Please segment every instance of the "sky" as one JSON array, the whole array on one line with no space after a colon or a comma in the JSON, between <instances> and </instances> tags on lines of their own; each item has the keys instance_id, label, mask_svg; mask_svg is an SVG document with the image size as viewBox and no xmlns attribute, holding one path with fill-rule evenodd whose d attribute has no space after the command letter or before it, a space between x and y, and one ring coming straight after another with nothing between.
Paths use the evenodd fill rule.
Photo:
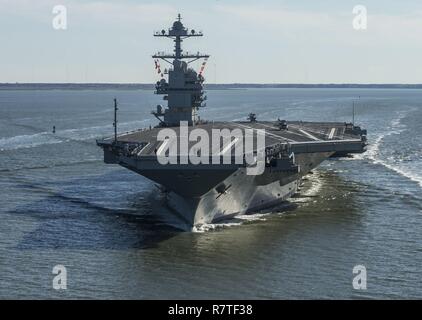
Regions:
<instances>
[{"instance_id":1,"label":"sky","mask_svg":"<svg viewBox=\"0 0 422 320\"><path fill-rule=\"evenodd\" d=\"M211 54L204 73L208 83L422 83L422 1L418 0L307 0L260 0L180 0L176 1L110 0L0 0L0 82L75 83L151 83L158 80L151 55L157 51L173 51L171 40L153 37L153 31L169 29L179 12L186 27L203 31L204 37L184 40L184 50L198 51ZM57 30L53 28L53 8L57 5L64 5L67 10L67 30ZM352 9L357 5L364 5L367 11L367 29L355 30L352 23L356 16ZM197 63L192 66L198 70L201 66Z\"/></svg>"}]
</instances>

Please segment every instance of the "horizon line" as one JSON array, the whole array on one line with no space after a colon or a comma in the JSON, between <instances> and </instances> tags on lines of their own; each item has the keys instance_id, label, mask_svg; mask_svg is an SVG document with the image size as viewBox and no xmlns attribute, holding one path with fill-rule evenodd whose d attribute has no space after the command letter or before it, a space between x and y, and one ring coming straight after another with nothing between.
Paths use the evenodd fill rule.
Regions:
<instances>
[{"instance_id":1,"label":"horizon line","mask_svg":"<svg viewBox=\"0 0 422 320\"><path fill-rule=\"evenodd\" d=\"M421 86L422 83L396 83L392 82L382 83L362 83L346 82L342 82L300 83L288 83L276 82L272 83L270 82L266 83L254 82L226 82L216 83L210 82L212 83L203 83L206 85L248 85L287 86L297 85L304 86L309 86L322 85L320 86L334 85L345 86L343 85L364 86L383 86L387 85L394 86ZM0 82L0 85L155 85L156 82Z\"/></svg>"}]
</instances>

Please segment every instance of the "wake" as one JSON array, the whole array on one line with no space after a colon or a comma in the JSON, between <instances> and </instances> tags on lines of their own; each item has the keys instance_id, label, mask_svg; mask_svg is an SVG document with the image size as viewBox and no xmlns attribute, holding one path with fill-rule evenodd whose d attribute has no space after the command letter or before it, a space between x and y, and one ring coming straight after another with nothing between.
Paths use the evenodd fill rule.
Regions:
<instances>
[{"instance_id":1,"label":"wake","mask_svg":"<svg viewBox=\"0 0 422 320\"><path fill-rule=\"evenodd\" d=\"M422 175L416 173L411 171L407 168L403 168L395 164L382 159L381 154L381 146L385 139L390 136L395 135L399 135L404 131L408 130L406 125L402 124L402 120L408 116L408 114L416 110L415 108L407 110L398 113L398 117L392 120L389 127L389 131L384 132L378 135L375 139L369 146L366 152L362 154L353 156L352 160L364 160L368 161L372 163L381 165L390 170L414 182L418 183L419 186L422 187Z\"/></svg>"},{"instance_id":2,"label":"wake","mask_svg":"<svg viewBox=\"0 0 422 320\"><path fill-rule=\"evenodd\" d=\"M102 126L98 126L61 130L57 130L55 134L46 131L34 134L26 135L20 135L12 137L2 138L0 140L0 151L11 150L15 150L28 148L32 148L44 145L56 144L73 141L84 141L111 135L113 129L111 125L106 125ZM137 129L145 123L148 119L123 123L119 124L119 131L128 132Z\"/></svg>"}]
</instances>

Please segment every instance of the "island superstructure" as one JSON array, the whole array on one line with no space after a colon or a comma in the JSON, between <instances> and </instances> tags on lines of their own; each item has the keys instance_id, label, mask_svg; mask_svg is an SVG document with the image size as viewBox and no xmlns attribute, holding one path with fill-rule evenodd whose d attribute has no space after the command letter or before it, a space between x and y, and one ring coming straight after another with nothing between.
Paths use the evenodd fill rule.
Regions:
<instances>
[{"instance_id":1,"label":"island superstructure","mask_svg":"<svg viewBox=\"0 0 422 320\"><path fill-rule=\"evenodd\" d=\"M337 122L312 122L278 120L261 122L255 114L250 114L246 121L220 122L200 118L199 109L205 106L203 66L198 73L190 66L193 61L209 59L208 54L184 52L181 43L188 38L203 36L202 32L188 29L182 24L180 14L170 29L157 32L153 36L169 38L174 41L174 53L161 52L154 55L156 66L162 78L156 83L155 93L162 96L168 107L158 105L152 113L158 120L158 125L150 129L144 129L96 141L104 149L104 162L111 164L118 164L150 179L158 184L165 195L167 204L175 216L179 217L185 230L189 230L203 224L213 223L240 214L245 214L276 206L297 193L301 178L327 158L334 156L346 156L353 153L363 153L366 149L366 131L351 123ZM262 154L265 161L265 166L262 174L251 175L246 171L250 165L247 161L214 164L210 161L206 163L181 162L164 165L158 161L158 156L170 143L157 138L164 128L173 129L176 133L179 141L196 129L201 129L211 137L213 130L252 130L265 134L265 144L263 149L254 148L254 155ZM234 140L221 144L217 150L210 148L209 157L216 157L235 154ZM157 59L172 65L169 69L162 71ZM195 146L195 141L186 141L188 150ZM186 131L182 133L181 123L188 125Z\"/></svg>"},{"instance_id":2,"label":"island superstructure","mask_svg":"<svg viewBox=\"0 0 422 320\"><path fill-rule=\"evenodd\" d=\"M203 37L202 32L198 32L193 29L189 30L182 25L180 14L178 18L173 24L172 28L168 30L163 30L154 34L155 37L166 37L174 40L175 45L173 54L160 52L152 56L155 59L160 59L172 65L170 69L165 71L168 75L168 83L163 77L156 85L156 94L164 95L164 100L168 100L168 107L164 112L161 106L157 106L157 111L152 113L160 120L160 125L169 126L178 126L181 121L187 121L190 126L196 124L199 120L198 109L205 106L204 101L206 98L204 95L203 86L204 78L201 72L199 74L188 66L192 63L200 59L208 59L209 55L198 53L184 53L182 49L182 42L187 39L193 37Z\"/></svg>"}]
</instances>

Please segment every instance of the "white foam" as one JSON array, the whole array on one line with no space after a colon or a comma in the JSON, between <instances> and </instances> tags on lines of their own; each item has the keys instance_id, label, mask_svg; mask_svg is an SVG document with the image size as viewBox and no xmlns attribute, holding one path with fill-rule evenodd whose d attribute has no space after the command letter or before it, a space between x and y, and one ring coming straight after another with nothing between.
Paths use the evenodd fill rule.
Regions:
<instances>
[{"instance_id":1,"label":"white foam","mask_svg":"<svg viewBox=\"0 0 422 320\"><path fill-rule=\"evenodd\" d=\"M245 222L248 221L265 221L267 216L271 214L272 213L255 213L253 214L245 214L236 216L236 218L241 220Z\"/></svg>"},{"instance_id":2,"label":"white foam","mask_svg":"<svg viewBox=\"0 0 422 320\"><path fill-rule=\"evenodd\" d=\"M389 135L388 133L383 133L385 134L381 134L374 139L374 140L370 142L365 153L360 154L356 154L351 158L347 158L347 160L374 160L379 155L379 151L380 145L382 141L385 137Z\"/></svg>"},{"instance_id":3,"label":"white foam","mask_svg":"<svg viewBox=\"0 0 422 320\"><path fill-rule=\"evenodd\" d=\"M218 229L236 226L240 226L242 223L239 222L235 223L231 223L227 222L229 223L224 223L204 224L192 227L192 232L197 233L202 233L215 230Z\"/></svg>"},{"instance_id":4,"label":"white foam","mask_svg":"<svg viewBox=\"0 0 422 320\"><path fill-rule=\"evenodd\" d=\"M377 159L378 160L374 160L374 163L383 165L385 167L419 184L420 187L422 187L422 175L419 175L402 168L398 166L392 165L384 161Z\"/></svg>"},{"instance_id":5,"label":"white foam","mask_svg":"<svg viewBox=\"0 0 422 320\"><path fill-rule=\"evenodd\" d=\"M380 146L383 140L388 136L400 134L406 130L406 126L400 122L404 119L408 114L416 109L413 108L408 110L399 112L398 117L392 120L390 124L389 131L384 132L378 135L374 140L369 146L366 152L362 154L352 157L357 160L369 160L373 163L382 165L387 168L417 183L422 187L422 175L417 174L397 165L390 163L380 158Z\"/></svg>"},{"instance_id":6,"label":"white foam","mask_svg":"<svg viewBox=\"0 0 422 320\"><path fill-rule=\"evenodd\" d=\"M112 125L106 125L104 126L98 126L61 130L57 130L55 134L48 132L43 132L30 135L22 135L0 139L0 150L12 150L36 147L42 145L55 144L73 140L82 141L97 138L108 135L111 135L112 131ZM147 120L140 121L133 121L119 124L119 131L130 131L139 128L140 125Z\"/></svg>"},{"instance_id":7,"label":"white foam","mask_svg":"<svg viewBox=\"0 0 422 320\"><path fill-rule=\"evenodd\" d=\"M320 180L319 175L316 170L313 175L308 175L306 176L309 181L311 184L311 186L301 191L301 194L305 196L314 196L318 195L323 185L323 183L321 179Z\"/></svg>"},{"instance_id":8,"label":"white foam","mask_svg":"<svg viewBox=\"0 0 422 320\"><path fill-rule=\"evenodd\" d=\"M66 138L70 140L77 140L79 141L93 139L112 134L112 125L106 125L104 126L96 126L92 127L61 130L57 131L56 134L57 136ZM141 121L133 121L119 124L118 128L120 132L130 131L139 128L141 124L147 120L143 120Z\"/></svg>"},{"instance_id":9,"label":"white foam","mask_svg":"<svg viewBox=\"0 0 422 320\"><path fill-rule=\"evenodd\" d=\"M228 219L224 221L216 223L198 225L193 227L192 232L202 233L219 229L240 226L246 222L261 221L265 221L267 216L275 213L267 212L269 213L264 213L246 214L238 215L231 219Z\"/></svg>"},{"instance_id":10,"label":"white foam","mask_svg":"<svg viewBox=\"0 0 422 320\"><path fill-rule=\"evenodd\" d=\"M0 150L11 150L23 148L29 148L47 144L54 144L64 142L51 134L47 132L42 132L37 134L29 135L22 135L6 138L0 138Z\"/></svg>"}]
</instances>

